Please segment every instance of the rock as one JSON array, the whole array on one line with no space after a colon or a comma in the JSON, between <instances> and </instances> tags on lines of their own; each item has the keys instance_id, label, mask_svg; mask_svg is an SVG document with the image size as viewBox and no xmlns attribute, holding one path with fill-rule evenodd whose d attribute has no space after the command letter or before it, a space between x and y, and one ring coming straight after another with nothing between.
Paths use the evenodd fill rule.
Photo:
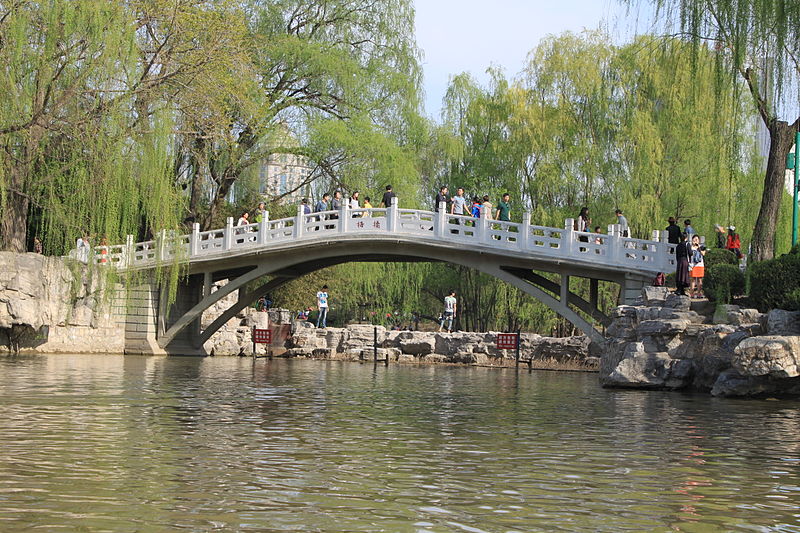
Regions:
<instances>
[{"instance_id":1,"label":"rock","mask_svg":"<svg viewBox=\"0 0 800 533\"><path fill-rule=\"evenodd\" d=\"M435 333L413 332L400 332L397 338L399 346L403 353L415 355L426 355L434 352L436 345Z\"/></svg>"},{"instance_id":2,"label":"rock","mask_svg":"<svg viewBox=\"0 0 800 533\"><path fill-rule=\"evenodd\" d=\"M448 362L464 364L479 365L489 365L489 357L485 354L470 352L460 352L448 358Z\"/></svg>"},{"instance_id":3,"label":"rock","mask_svg":"<svg viewBox=\"0 0 800 533\"><path fill-rule=\"evenodd\" d=\"M691 307L691 300L688 296L672 293L667 296L664 303L664 307L668 307L683 312L688 312Z\"/></svg>"},{"instance_id":4,"label":"rock","mask_svg":"<svg viewBox=\"0 0 800 533\"><path fill-rule=\"evenodd\" d=\"M778 378L795 377L799 376L798 367L800 360L800 337L772 336L761 336L748 338L740 342L734 351L734 356L732 360L732 366L743 376L770 376Z\"/></svg>"},{"instance_id":5,"label":"rock","mask_svg":"<svg viewBox=\"0 0 800 533\"><path fill-rule=\"evenodd\" d=\"M642 288L642 300L645 305L663 305L669 293L668 287L661 287L647 286Z\"/></svg>"},{"instance_id":6,"label":"rock","mask_svg":"<svg viewBox=\"0 0 800 533\"><path fill-rule=\"evenodd\" d=\"M684 331L689 323L687 320L678 320L674 319L670 320L662 320L647 320L640 323L636 330L636 333L641 336L650 336L659 335L663 336L672 335L676 335Z\"/></svg>"},{"instance_id":7,"label":"rock","mask_svg":"<svg viewBox=\"0 0 800 533\"><path fill-rule=\"evenodd\" d=\"M422 357L422 361L426 363L441 363L446 362L447 358L446 356L439 354L429 354Z\"/></svg>"},{"instance_id":8,"label":"rock","mask_svg":"<svg viewBox=\"0 0 800 533\"><path fill-rule=\"evenodd\" d=\"M800 312L796 312L781 310L772 310L767 315L767 335L800 335Z\"/></svg>"},{"instance_id":9,"label":"rock","mask_svg":"<svg viewBox=\"0 0 800 533\"><path fill-rule=\"evenodd\" d=\"M643 346L639 343L632 343L634 347L627 351L626 355L609 375L602 378L601 382L603 386L610 386L634 388L655 389L659 388L676 389L685 387L688 383L691 376L692 368L691 362L687 360L676 360L671 358L665 353L648 353L643 351Z\"/></svg>"},{"instance_id":10,"label":"rock","mask_svg":"<svg viewBox=\"0 0 800 533\"><path fill-rule=\"evenodd\" d=\"M269 316L269 321L273 324L287 324L291 323L294 317L293 313L286 309L278 308L270 308L266 314Z\"/></svg>"},{"instance_id":11,"label":"rock","mask_svg":"<svg viewBox=\"0 0 800 533\"><path fill-rule=\"evenodd\" d=\"M409 354L402 354L402 353L398 356L397 361L399 363L412 363L416 362L416 360L414 356Z\"/></svg>"}]
</instances>

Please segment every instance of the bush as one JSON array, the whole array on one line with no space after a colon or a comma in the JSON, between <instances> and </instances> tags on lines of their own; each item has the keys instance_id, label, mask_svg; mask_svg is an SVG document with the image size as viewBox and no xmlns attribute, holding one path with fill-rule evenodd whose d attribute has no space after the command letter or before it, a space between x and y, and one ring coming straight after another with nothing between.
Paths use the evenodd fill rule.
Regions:
<instances>
[{"instance_id":1,"label":"bush","mask_svg":"<svg viewBox=\"0 0 800 533\"><path fill-rule=\"evenodd\" d=\"M704 291L709 300L721 303L730 303L733 297L741 295L745 292L745 278L743 274L736 265L721 263L710 267L706 267L704 281Z\"/></svg>"},{"instance_id":2,"label":"bush","mask_svg":"<svg viewBox=\"0 0 800 533\"><path fill-rule=\"evenodd\" d=\"M734 252L726 249L718 248L711 248L706 251L704 258L705 267L708 268L721 264L738 265L739 261Z\"/></svg>"},{"instance_id":3,"label":"bush","mask_svg":"<svg viewBox=\"0 0 800 533\"><path fill-rule=\"evenodd\" d=\"M760 311L765 312L771 309L787 309L800 302L792 295L800 290L800 253L789 253L774 259L753 264L749 270L750 296L754 304Z\"/></svg>"}]
</instances>

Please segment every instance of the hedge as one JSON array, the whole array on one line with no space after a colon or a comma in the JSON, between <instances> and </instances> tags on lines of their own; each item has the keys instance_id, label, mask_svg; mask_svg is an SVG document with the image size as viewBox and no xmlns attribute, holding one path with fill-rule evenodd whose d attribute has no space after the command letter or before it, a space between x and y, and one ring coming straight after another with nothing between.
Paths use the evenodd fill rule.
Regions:
<instances>
[{"instance_id":1,"label":"hedge","mask_svg":"<svg viewBox=\"0 0 800 533\"><path fill-rule=\"evenodd\" d=\"M781 309L796 310L800 309L800 259L800 254L794 249L791 253L783 255L777 258L753 264L749 270L750 297L753 303L760 311L765 312L771 309Z\"/></svg>"},{"instance_id":2,"label":"hedge","mask_svg":"<svg viewBox=\"0 0 800 533\"><path fill-rule=\"evenodd\" d=\"M737 265L722 263L718 263L711 267L706 267L704 281L704 292L710 301L716 301L720 303L730 303L733 297L741 295L745 292L745 277Z\"/></svg>"},{"instance_id":3,"label":"hedge","mask_svg":"<svg viewBox=\"0 0 800 533\"><path fill-rule=\"evenodd\" d=\"M706 251L704 258L704 264L706 269L721 264L738 265L739 261L734 252L721 248L711 248Z\"/></svg>"}]
</instances>

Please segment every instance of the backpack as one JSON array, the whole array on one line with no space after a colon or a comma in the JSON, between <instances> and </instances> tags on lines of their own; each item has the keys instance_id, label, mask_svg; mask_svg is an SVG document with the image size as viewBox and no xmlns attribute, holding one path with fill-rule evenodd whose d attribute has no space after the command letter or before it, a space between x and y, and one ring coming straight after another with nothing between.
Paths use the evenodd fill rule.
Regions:
<instances>
[{"instance_id":1,"label":"backpack","mask_svg":"<svg viewBox=\"0 0 800 533\"><path fill-rule=\"evenodd\" d=\"M665 274L663 272L659 272L655 277L653 281L653 286L657 287L661 287L665 286L666 280Z\"/></svg>"}]
</instances>

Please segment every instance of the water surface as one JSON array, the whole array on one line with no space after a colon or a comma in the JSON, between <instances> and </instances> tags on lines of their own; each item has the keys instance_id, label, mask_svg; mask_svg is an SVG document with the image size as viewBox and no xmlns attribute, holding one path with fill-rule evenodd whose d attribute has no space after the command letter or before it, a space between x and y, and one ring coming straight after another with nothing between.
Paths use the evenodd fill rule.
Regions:
<instances>
[{"instance_id":1,"label":"water surface","mask_svg":"<svg viewBox=\"0 0 800 533\"><path fill-rule=\"evenodd\" d=\"M334 362L208 358L61 356L0 357L0 531L299 531L800 531L800 402L715 399L705 395L602 390L595 374L537 372L442 366L377 366Z\"/></svg>"}]
</instances>

